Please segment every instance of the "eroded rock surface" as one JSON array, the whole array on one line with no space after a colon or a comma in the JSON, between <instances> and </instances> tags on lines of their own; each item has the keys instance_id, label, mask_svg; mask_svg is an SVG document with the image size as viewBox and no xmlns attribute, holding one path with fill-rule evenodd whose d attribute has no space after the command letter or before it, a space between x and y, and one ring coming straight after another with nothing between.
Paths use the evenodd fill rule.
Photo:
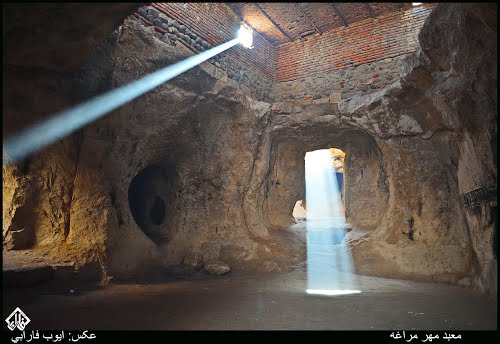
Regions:
<instances>
[{"instance_id":1,"label":"eroded rock surface","mask_svg":"<svg viewBox=\"0 0 500 344\"><path fill-rule=\"evenodd\" d=\"M221 261L215 260L205 263L204 267L207 272L211 274L218 275L222 275L231 271L231 267L227 264Z\"/></svg>"},{"instance_id":2,"label":"eroded rock surface","mask_svg":"<svg viewBox=\"0 0 500 344\"><path fill-rule=\"evenodd\" d=\"M219 76L206 65L196 67L33 156L21 164L3 167L3 242L7 249L44 248L52 255L83 264L94 263L103 276L133 277L154 266L169 267L178 274L190 273L205 261L205 269L223 273L231 268L267 271L289 271L306 259L305 232L288 228L295 223L292 214L295 203L304 198L304 156L307 151L334 147L344 150L345 206L348 225L367 231L349 241L357 273L426 280L472 286L484 291L496 292L496 203L482 203L473 209L465 207L460 196L482 186L496 190L496 67L496 8L486 4L440 4L430 15L419 36L420 48L401 62L400 77L384 81L380 89L343 99L281 98L276 102L258 100ZM144 26L142 21L131 16L101 43L90 59L75 59L71 66L87 61L80 69L61 72L43 70L32 73L28 53L16 63L9 56L4 81L12 81L6 92L4 124L12 131L35 120L32 108L45 115L133 80L192 55L191 51L178 41ZM21 101L28 90L35 95L28 101Z\"/></svg>"},{"instance_id":3,"label":"eroded rock surface","mask_svg":"<svg viewBox=\"0 0 500 344\"><path fill-rule=\"evenodd\" d=\"M184 257L183 264L193 267L195 270L199 270L200 269L203 267L203 257L201 254L193 253L191 254L189 254Z\"/></svg>"}]
</instances>

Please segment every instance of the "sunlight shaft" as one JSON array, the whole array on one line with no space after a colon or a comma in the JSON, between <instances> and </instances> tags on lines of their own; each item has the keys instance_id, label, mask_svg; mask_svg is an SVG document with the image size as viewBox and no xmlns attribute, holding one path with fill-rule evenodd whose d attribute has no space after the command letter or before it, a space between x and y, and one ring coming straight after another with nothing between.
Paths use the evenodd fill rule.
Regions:
<instances>
[{"instance_id":1,"label":"sunlight shaft","mask_svg":"<svg viewBox=\"0 0 500 344\"><path fill-rule=\"evenodd\" d=\"M3 142L3 165L17 162L50 144L55 142L132 100L168 81L207 60L239 43L248 42L248 34L244 37L240 37L161 69L140 79L93 98L69 109L64 110L51 116L48 120L44 120L7 138Z\"/></svg>"},{"instance_id":2,"label":"sunlight shaft","mask_svg":"<svg viewBox=\"0 0 500 344\"><path fill-rule=\"evenodd\" d=\"M325 149L307 153L305 158L307 219L306 223L307 235L307 258L308 280L308 293L331 295L339 295L348 293L353 290L354 280L352 259L350 251L344 240L346 233L346 225L341 196L330 149Z\"/></svg>"}]
</instances>

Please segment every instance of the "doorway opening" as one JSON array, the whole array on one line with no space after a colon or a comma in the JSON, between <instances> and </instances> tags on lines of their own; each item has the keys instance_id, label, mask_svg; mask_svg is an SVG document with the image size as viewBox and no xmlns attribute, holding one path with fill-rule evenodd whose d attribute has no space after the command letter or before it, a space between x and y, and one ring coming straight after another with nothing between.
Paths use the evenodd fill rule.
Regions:
<instances>
[{"instance_id":1,"label":"doorway opening","mask_svg":"<svg viewBox=\"0 0 500 344\"><path fill-rule=\"evenodd\" d=\"M305 156L306 224L308 284L307 294L337 295L360 292L353 288L355 280L352 257L349 246L344 239L346 235L346 228L344 198L344 169L345 153L339 149L331 148L307 152Z\"/></svg>"},{"instance_id":2,"label":"doorway opening","mask_svg":"<svg viewBox=\"0 0 500 344\"><path fill-rule=\"evenodd\" d=\"M326 169L327 173L331 173L333 178L331 181L332 186L334 185L340 196L340 202L336 207L340 206L339 213L345 216L345 202L344 169L346 153L339 149L335 148L328 148L330 149L316 150L318 151L307 152L305 156L306 164L307 166L308 157L312 157L312 161L310 158L310 168L314 169L309 173L314 173L314 170L322 169ZM306 199L301 199L296 201L292 214L296 222L302 222L307 220L307 206ZM332 203L327 201L325 204L331 208L333 205L327 203Z\"/></svg>"}]
</instances>

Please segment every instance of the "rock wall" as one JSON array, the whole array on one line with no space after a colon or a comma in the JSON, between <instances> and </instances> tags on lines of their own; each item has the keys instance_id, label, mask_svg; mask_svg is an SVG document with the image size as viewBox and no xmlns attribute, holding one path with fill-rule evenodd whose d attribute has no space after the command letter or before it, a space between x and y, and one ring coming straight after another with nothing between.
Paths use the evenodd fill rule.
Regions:
<instances>
[{"instance_id":1,"label":"rock wall","mask_svg":"<svg viewBox=\"0 0 500 344\"><path fill-rule=\"evenodd\" d=\"M266 184L266 197L264 206L267 211L268 220L271 226L282 228L286 228L295 223L292 212L296 202L301 199L305 200L305 170L304 157L305 153L300 142L287 139L287 141L276 140L273 144L271 152L271 160L272 168Z\"/></svg>"},{"instance_id":2,"label":"rock wall","mask_svg":"<svg viewBox=\"0 0 500 344\"><path fill-rule=\"evenodd\" d=\"M260 130L270 105L249 99L235 88L212 77L198 66L138 99L125 107L86 128L82 145L82 157L87 153L88 158L80 160L79 170L92 172L93 185L97 185L108 204L103 210L108 216L106 224L97 223L94 227L106 230L109 274L123 277L130 276L153 265L178 265L187 253L200 253L208 260L224 256L227 261L255 259L256 245L246 231L241 206L253 161L253 151L260 137L254 134ZM179 43L166 40L163 35L150 31L137 19L128 19L115 35L87 66L86 86L93 90L102 88L92 76L104 68L114 86L127 83L136 75L143 75L192 54ZM165 239L161 241L151 240L142 222L135 220L130 208L129 188L135 177L148 166L157 166L167 172L159 174L154 180L169 186L145 188L140 198L146 203L158 196L165 202L167 221L162 221L154 231ZM89 204L95 203L95 194L83 189L82 202ZM112 66L106 65L109 60L114 61Z\"/></svg>"},{"instance_id":3,"label":"rock wall","mask_svg":"<svg viewBox=\"0 0 500 344\"><path fill-rule=\"evenodd\" d=\"M440 129L433 121L421 116L430 113L438 115L441 111L402 79L389 87L366 96L354 97L337 103L305 104L294 102L275 103L271 109L272 130L270 136L274 140L297 140L303 152L328 147L337 147L343 150L347 155L346 192L346 211L351 225L375 229L367 235L353 243L353 255L358 273L432 280L451 283L465 283L474 273L474 258L465 222L460 207L456 168L453 164L449 145L457 135L453 133L434 133ZM288 205L293 205L303 186L293 189L287 184L267 209L273 220L285 217ZM260 199L266 199L266 192L261 192ZM268 160L273 161L270 152Z\"/></svg>"},{"instance_id":4,"label":"rock wall","mask_svg":"<svg viewBox=\"0 0 500 344\"><path fill-rule=\"evenodd\" d=\"M295 237L272 242L273 250L269 248L271 238L266 229L261 233L248 232L246 222L254 221L242 210L256 161L254 156L261 143L260 133L267 128L270 104L249 98L246 92L217 75L217 70L205 63L88 126L81 131L37 153L21 164L3 168L4 214L4 245L8 248L42 251L46 259L84 264L98 261L104 276L123 278L137 277L155 268L179 264L187 253L201 253L206 261L221 258L239 268L282 270L303 259L304 250ZM28 116L35 105L40 112L50 114L82 100L127 83L141 76L190 56L193 52L184 45L161 32L150 30L140 18L130 17L106 40L82 69L62 74L49 73L37 83L32 93L40 97L40 104L24 104L21 90L32 82L33 74L22 74L17 67L3 80L12 80L12 86L7 92L6 113ZM130 185L143 170L153 166L164 172L156 173L154 185L144 187L144 193L132 197L147 204L138 210L140 218L149 215L157 196L165 206L165 219L156 220L159 224L153 229L134 217L131 210L138 205L130 203ZM6 118L15 125L15 115Z\"/></svg>"},{"instance_id":5,"label":"rock wall","mask_svg":"<svg viewBox=\"0 0 500 344\"><path fill-rule=\"evenodd\" d=\"M153 3L148 6L141 7L134 15L139 18L147 25L156 31L165 35L169 40L183 44L195 54L204 51L233 39L240 26L241 19L223 3ZM245 49L238 46L215 56L205 64L206 71L219 80L229 83L254 99L272 101L272 87L276 61L275 50L272 45L258 34L254 33L253 49Z\"/></svg>"},{"instance_id":6,"label":"rock wall","mask_svg":"<svg viewBox=\"0 0 500 344\"><path fill-rule=\"evenodd\" d=\"M276 102L295 100L309 100L312 102L330 101L340 102L340 100L349 98L356 95L365 95L385 87L395 82L399 77L399 71L402 61L406 58L406 54L400 56L363 64L355 67L340 69L336 69L317 74L313 74L291 81L276 82L273 89L274 95L273 100Z\"/></svg>"},{"instance_id":7,"label":"rock wall","mask_svg":"<svg viewBox=\"0 0 500 344\"><path fill-rule=\"evenodd\" d=\"M340 143L343 129L350 126L361 129L373 137L379 149L379 158L382 162L377 181L378 194L388 202L380 208L373 224L377 228L364 237L353 242L353 254L357 271L361 273L428 280L465 285L472 285L484 291L496 292L496 259L492 247L495 225L492 211L497 203L482 203L475 214L465 208L461 201L461 194L483 184L496 190L496 151L492 148L496 138L496 108L495 81L496 45L492 40L496 33L489 6L458 5L449 7L442 5L427 21L420 36L422 48L407 58L401 68L401 79L379 91L335 102L329 97L320 102L305 100L285 101L272 104L272 137L301 137L306 143L324 141L328 133L336 138L314 149L334 146L343 149L349 157L349 149ZM291 190L290 195L283 204L287 205L296 200L296 190ZM365 205L358 209L365 217L374 215ZM318 128L311 137L306 133L320 123L327 133ZM347 174L345 184L350 184L349 189L357 189ZM443 34L429 38L434 29ZM486 115L483 121L478 121L480 111ZM370 166L370 161L356 160ZM279 208L277 202L272 202L274 207ZM450 31L455 35L444 34Z\"/></svg>"},{"instance_id":8,"label":"rock wall","mask_svg":"<svg viewBox=\"0 0 500 344\"><path fill-rule=\"evenodd\" d=\"M496 194L497 184L497 76L497 6L493 4L455 4L445 8L440 8L422 31L419 38L422 46L422 54L416 54L422 69L430 72L434 85L426 92L443 102L449 116L449 127L453 127L457 133L457 139L453 147L453 157L456 167L459 193L464 194L482 186ZM496 224L496 196L493 201L479 199L478 206L473 208L462 207L476 260L474 284L484 291L495 293L497 289L497 260L495 252Z\"/></svg>"},{"instance_id":9,"label":"rock wall","mask_svg":"<svg viewBox=\"0 0 500 344\"><path fill-rule=\"evenodd\" d=\"M496 191L496 7L485 4L440 4L428 18L419 35L420 47L400 63L400 77L382 88L345 97L330 96L317 99L299 96L272 102L262 101L262 90L253 93L223 77L211 62L196 67L17 165L3 168L3 244L9 248L43 248L61 259L81 262L99 262L105 275L123 278L138 276L155 267L179 264L186 254L202 254L205 260L222 259L236 268L282 271L305 259L305 238L284 228L291 223L294 203L303 197L303 159L306 151L334 147L346 152L346 212L351 225L374 229L351 243L354 262L359 273L419 279L474 286L485 292L497 291L495 238L496 232L495 203L479 201L472 209L462 203L463 195L483 186ZM13 85L6 89L5 122L11 127L33 120L33 107L46 115L171 64L193 54L189 44L153 28L136 16L128 18L99 48L82 69L57 73L4 65L4 81ZM24 90L30 90L34 96L25 103Z\"/></svg>"},{"instance_id":10,"label":"rock wall","mask_svg":"<svg viewBox=\"0 0 500 344\"><path fill-rule=\"evenodd\" d=\"M71 225L70 210L72 203L74 191L76 168L79 158L81 135L77 133L68 137L13 166L3 166L3 243L8 248L20 249L33 248L48 252L59 260L77 260L84 262L91 258L94 248L91 243L94 239L89 236L81 237L74 246L66 245ZM75 77L71 72L63 73L26 67L9 66L4 66L3 81L10 86L5 88L5 100L3 104L5 129L7 132L25 123L29 123L43 116L70 106L72 102L79 99L74 92ZM104 244L96 238L101 248ZM33 95L26 99L26 94Z\"/></svg>"},{"instance_id":11,"label":"rock wall","mask_svg":"<svg viewBox=\"0 0 500 344\"><path fill-rule=\"evenodd\" d=\"M273 227L285 229L294 223L293 210L297 200L305 200L305 169L304 157L307 152L332 147L340 147L346 154L347 160L344 172L345 194L345 205L346 219L351 227L370 229L375 229L378 224L387 204L387 187L380 153L377 144L372 137L349 126L340 126L336 123L316 123L317 117L307 115L309 110L320 111L318 106L312 104L296 113L293 109L289 114L280 110L272 111L272 119L278 121L284 121L285 116L294 116L293 124L284 131L278 130L273 134L271 148L269 154L270 166L266 176L266 181L263 198L264 202L264 213L268 223Z\"/></svg>"},{"instance_id":12,"label":"rock wall","mask_svg":"<svg viewBox=\"0 0 500 344\"><path fill-rule=\"evenodd\" d=\"M368 229L376 229L381 220L381 217L384 213L387 207L388 189L382 154L377 144L373 138L365 135L356 138L352 138L346 148L349 154L346 154L346 163L344 175L345 195L345 201L344 199L346 220L350 227Z\"/></svg>"},{"instance_id":13,"label":"rock wall","mask_svg":"<svg viewBox=\"0 0 500 344\"><path fill-rule=\"evenodd\" d=\"M457 4L440 6L430 15L419 36L421 47L403 65L401 75L402 92L396 95L406 116L410 115L418 124L413 123L411 131L421 134L411 138L391 138L385 141L391 158L387 163L390 187L389 216L373 235L353 248L355 259L361 259L357 265L369 270L366 263L377 261L377 266L373 265L374 270L381 271L380 256L385 255L389 270L419 274L419 264L425 265L428 274L434 270L433 279L453 283L471 283L480 290L493 293L497 291L496 258L492 249L496 224L492 212L497 202L482 202L476 214L463 207L460 195L480 185L496 190L496 149L492 148L496 138L496 42L496 6L490 5ZM395 231L402 218L410 241L398 239ZM412 249L419 240L424 240L426 251L433 256L425 258ZM386 226L387 244L394 246L390 249L380 242ZM405 249L394 256L391 264L389 252L393 251ZM392 113L398 108L385 101ZM403 121L408 128L411 122L405 117ZM365 254L372 249L373 255ZM411 245L410 231L413 238Z\"/></svg>"},{"instance_id":14,"label":"rock wall","mask_svg":"<svg viewBox=\"0 0 500 344\"><path fill-rule=\"evenodd\" d=\"M5 4L3 34L5 46L3 72L4 96L3 107L3 135L8 135L88 97L77 89L78 69L94 52L96 48L139 4L128 4L102 5L68 4L64 6L47 4ZM73 224L70 215L75 188L75 179L80 150L81 133L76 133L37 153L15 166L3 166L3 244L6 249L31 249L46 258L59 263L65 262L83 264L90 261L99 261L105 249L103 238L84 232L69 245L70 229ZM95 17L105 17L105 21L93 22Z\"/></svg>"}]
</instances>

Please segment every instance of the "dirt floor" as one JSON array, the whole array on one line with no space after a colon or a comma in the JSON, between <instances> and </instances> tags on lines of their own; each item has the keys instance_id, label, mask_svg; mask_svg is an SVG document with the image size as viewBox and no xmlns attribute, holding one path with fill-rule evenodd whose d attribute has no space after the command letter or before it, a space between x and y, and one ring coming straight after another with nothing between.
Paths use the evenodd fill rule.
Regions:
<instances>
[{"instance_id":1,"label":"dirt floor","mask_svg":"<svg viewBox=\"0 0 500 344\"><path fill-rule=\"evenodd\" d=\"M259 275L233 272L225 276L215 277L199 274L189 279L149 284L111 284L104 287L92 289L67 285L52 286L46 285L28 288L4 289L4 319L17 305L31 318L29 329L122 330L140 329L171 330L314 330L395 330L399 329L432 330L495 330L497 326L497 308L495 300L466 288L430 283L426 283L362 276L356 276L357 289L363 291L358 294L335 296L315 296L306 294L307 274L304 267L289 273L269 273Z\"/></svg>"}]
</instances>

